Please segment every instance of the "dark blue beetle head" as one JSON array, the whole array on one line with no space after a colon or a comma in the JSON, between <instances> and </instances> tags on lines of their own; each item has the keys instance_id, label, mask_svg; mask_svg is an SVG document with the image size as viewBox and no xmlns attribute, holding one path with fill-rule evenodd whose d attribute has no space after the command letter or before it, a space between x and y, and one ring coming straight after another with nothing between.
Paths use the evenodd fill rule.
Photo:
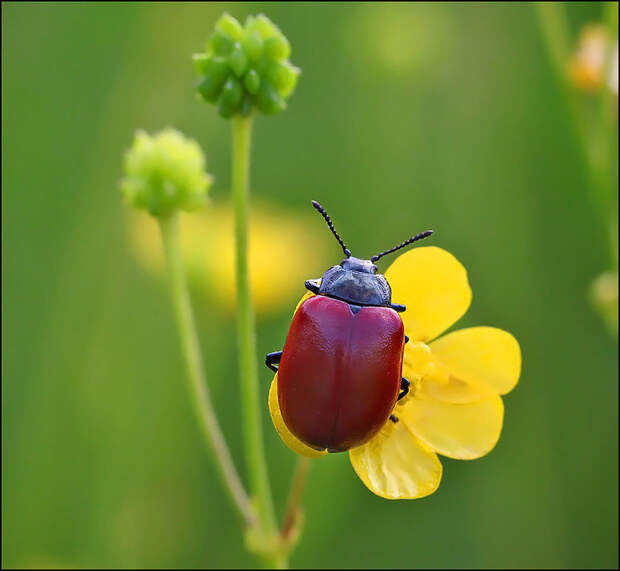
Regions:
<instances>
[{"instance_id":1,"label":"dark blue beetle head","mask_svg":"<svg viewBox=\"0 0 620 571\"><path fill-rule=\"evenodd\" d=\"M337 298L355 305L391 306L391 289L383 274L377 274L377 267L372 261L350 257L343 260L340 265L329 268L325 273L322 278L318 294Z\"/></svg>"},{"instance_id":2,"label":"dark blue beetle head","mask_svg":"<svg viewBox=\"0 0 620 571\"><path fill-rule=\"evenodd\" d=\"M312 201L313 206L319 211L326 221L330 229L340 244L347 257L339 265L329 268L323 276L319 285L318 280L310 280L306 282L306 287L318 294L339 299L354 305L365 306L380 306L393 307L391 301L391 288L383 274L377 274L377 266L373 263L383 256L399 249L411 243L431 235L433 231L427 231L413 237L393 248L374 256L369 260L353 257L350 252L336 231L331 220L321 205L317 201Z\"/></svg>"}]
</instances>

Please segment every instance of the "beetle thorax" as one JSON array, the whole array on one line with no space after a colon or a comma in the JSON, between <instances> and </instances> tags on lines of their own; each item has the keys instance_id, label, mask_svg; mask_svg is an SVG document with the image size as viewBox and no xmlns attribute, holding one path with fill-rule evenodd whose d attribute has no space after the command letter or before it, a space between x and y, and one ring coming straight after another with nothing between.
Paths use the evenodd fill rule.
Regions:
<instances>
[{"instance_id":1,"label":"beetle thorax","mask_svg":"<svg viewBox=\"0 0 620 571\"><path fill-rule=\"evenodd\" d=\"M391 306L391 289L383 274L376 274L377 268L371 261L350 257L344 260L340 265L329 268L322 277L319 294L345 301L351 304L366 306Z\"/></svg>"}]
</instances>

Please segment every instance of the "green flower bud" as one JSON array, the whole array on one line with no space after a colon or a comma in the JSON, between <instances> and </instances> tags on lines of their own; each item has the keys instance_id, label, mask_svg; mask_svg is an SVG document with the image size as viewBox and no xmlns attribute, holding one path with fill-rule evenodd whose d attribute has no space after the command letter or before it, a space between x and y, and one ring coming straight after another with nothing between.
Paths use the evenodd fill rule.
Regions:
<instances>
[{"instance_id":1,"label":"green flower bud","mask_svg":"<svg viewBox=\"0 0 620 571\"><path fill-rule=\"evenodd\" d=\"M193 140L185 138L182 133L173 129L166 129L152 136L143 131L137 131L132 145L125 155L124 163L125 175L121 182L121 189L127 203L138 209L145 209L155 216L165 216L177 209L188 211L197 209L205 204L208 190L213 180L212 176L205 171L206 161L205 156L198 144Z\"/></svg>"},{"instance_id":2,"label":"green flower bud","mask_svg":"<svg viewBox=\"0 0 620 571\"><path fill-rule=\"evenodd\" d=\"M228 14L224 12L216 24L216 29L220 31L231 38L235 41L240 41L244 34L244 29L236 19Z\"/></svg>"},{"instance_id":3,"label":"green flower bud","mask_svg":"<svg viewBox=\"0 0 620 571\"><path fill-rule=\"evenodd\" d=\"M210 59L211 59L209 55L202 53L197 54L193 54L192 58L194 65L195 72L199 75L204 75L207 71L207 65Z\"/></svg>"},{"instance_id":4,"label":"green flower bud","mask_svg":"<svg viewBox=\"0 0 620 571\"><path fill-rule=\"evenodd\" d=\"M203 99L208 102L217 104L218 112L224 117L231 117L236 114L247 116L255 109L266 114L274 114L286 109L286 101L293 92L301 71L288 61L291 51L289 42L279 29L265 15L249 16L243 26L234 18L228 14L223 14L219 19L212 34L207 43L207 52L193 55L194 67L198 76L196 87Z\"/></svg>"},{"instance_id":5,"label":"green flower bud","mask_svg":"<svg viewBox=\"0 0 620 571\"><path fill-rule=\"evenodd\" d=\"M250 61L257 61L262 56L263 52L263 41L258 31L254 31L250 32L246 30L242 42L243 48L248 57Z\"/></svg>"},{"instance_id":6,"label":"green flower bud","mask_svg":"<svg viewBox=\"0 0 620 571\"><path fill-rule=\"evenodd\" d=\"M241 83L235 78L232 76L228 78L221 91L217 102L218 106L218 110L222 116L228 118L235 114L239 109L243 94L243 88Z\"/></svg>"},{"instance_id":7,"label":"green flower bud","mask_svg":"<svg viewBox=\"0 0 620 571\"><path fill-rule=\"evenodd\" d=\"M194 62L199 62L199 64L204 71L202 76L197 83L197 88L204 99L213 103L217 100L225 82L229 74L229 67L226 59L216 56L207 56L205 57L194 57ZM204 56L204 54L195 54L195 56Z\"/></svg>"},{"instance_id":8,"label":"green flower bud","mask_svg":"<svg viewBox=\"0 0 620 571\"><path fill-rule=\"evenodd\" d=\"M251 96L247 93L244 93L243 98L240 105L239 111L242 116L246 117L250 115L253 109L254 103Z\"/></svg>"},{"instance_id":9,"label":"green flower bud","mask_svg":"<svg viewBox=\"0 0 620 571\"><path fill-rule=\"evenodd\" d=\"M254 95L257 93L260 86L260 77L255 69L250 69L245 75L244 79L244 83L247 90L250 94Z\"/></svg>"},{"instance_id":10,"label":"green flower bud","mask_svg":"<svg viewBox=\"0 0 620 571\"><path fill-rule=\"evenodd\" d=\"M237 77L241 77L247 69L248 59L245 53L240 44L236 44L236 46L231 54L228 59L228 63L230 67Z\"/></svg>"},{"instance_id":11,"label":"green flower bud","mask_svg":"<svg viewBox=\"0 0 620 571\"><path fill-rule=\"evenodd\" d=\"M267 39L264 43L264 49L265 55L269 60L278 62L286 60L290 55L290 45L287 39L280 35L276 35Z\"/></svg>"},{"instance_id":12,"label":"green flower bud","mask_svg":"<svg viewBox=\"0 0 620 571\"><path fill-rule=\"evenodd\" d=\"M261 81L260 88L257 97L257 105L260 111L266 114L275 114L285 109L286 104L272 85L267 79Z\"/></svg>"},{"instance_id":13,"label":"green flower bud","mask_svg":"<svg viewBox=\"0 0 620 571\"><path fill-rule=\"evenodd\" d=\"M274 63L269 66L266 73L266 76L281 96L286 97L292 93L296 85L300 73L299 69L287 62L283 63Z\"/></svg>"},{"instance_id":14,"label":"green flower bud","mask_svg":"<svg viewBox=\"0 0 620 571\"><path fill-rule=\"evenodd\" d=\"M234 44L234 40L229 36L220 30L216 30L211 37L208 44L209 48L217 55L224 56L228 56L232 52Z\"/></svg>"},{"instance_id":15,"label":"green flower bud","mask_svg":"<svg viewBox=\"0 0 620 571\"><path fill-rule=\"evenodd\" d=\"M198 81L197 87L200 93L205 100L213 103L213 102L217 101L222 85L216 81L212 75L205 75L202 79Z\"/></svg>"},{"instance_id":16,"label":"green flower bud","mask_svg":"<svg viewBox=\"0 0 620 571\"><path fill-rule=\"evenodd\" d=\"M260 13L257 17L249 16L246 21L246 29L250 31L257 31L263 39L267 39L279 33L278 29L267 17Z\"/></svg>"}]
</instances>

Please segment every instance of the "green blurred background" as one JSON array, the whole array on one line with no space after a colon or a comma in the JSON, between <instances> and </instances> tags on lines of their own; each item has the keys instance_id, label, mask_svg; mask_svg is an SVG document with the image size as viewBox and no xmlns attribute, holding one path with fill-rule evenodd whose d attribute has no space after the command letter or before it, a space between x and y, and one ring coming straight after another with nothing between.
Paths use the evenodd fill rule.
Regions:
<instances>
[{"instance_id":1,"label":"green blurred background","mask_svg":"<svg viewBox=\"0 0 620 571\"><path fill-rule=\"evenodd\" d=\"M356 477L344 453L315 462L305 497L307 529L291 564L298 567L618 567L618 367L616 343L589 305L585 294L592 278L607 268L605 236L597 222L586 191L587 178L560 89L550 67L531 5L523 4L79 4L2 4L2 561L3 567L237 567L255 564L244 551L238 523L207 456L191 410L166 286L143 269L131 251L127 215L118 190L123 154L138 127L151 131L173 125L203 144L217 180L211 192L215 201L226 199L230 181L230 124L194 97L191 52L200 51L219 14L226 9L240 19L262 10L278 24L293 43L292 61L304 71L286 114L256 120L252 166L253 195L303 215L313 197L324 202L354 252L367 255L430 226L436 230L433 242L453 252L468 269L474 295L472 307L459 325L491 324L513 332L522 345L524 361L522 381L507 399L503 436L493 453L475 462L444 461L444 480L435 495L416 501L390 502L371 495ZM235 458L242 469L234 316L214 302L200 302L196 310L215 403ZM277 507L282 510L294 460L272 428L264 408L266 444ZM276 311L258 313L259 354L282 347L295 299L304 293L302 284ZM599 3L568 5L571 31L602 16ZM307 248L324 239L324 223L316 216L307 233ZM324 243L320 261L325 268L341 258L337 243ZM261 367L261 388L266 400L271 374ZM282 265L303 264L304 250Z\"/></svg>"}]
</instances>

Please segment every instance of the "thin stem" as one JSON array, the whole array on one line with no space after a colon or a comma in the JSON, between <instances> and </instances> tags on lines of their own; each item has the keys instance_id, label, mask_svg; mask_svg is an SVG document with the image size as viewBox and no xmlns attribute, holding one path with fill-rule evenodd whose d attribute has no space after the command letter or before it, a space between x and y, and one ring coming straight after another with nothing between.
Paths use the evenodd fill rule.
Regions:
<instances>
[{"instance_id":1,"label":"thin stem","mask_svg":"<svg viewBox=\"0 0 620 571\"><path fill-rule=\"evenodd\" d=\"M609 211L610 237L613 267L617 270L618 266L618 210L617 191L618 123L617 119L618 113L617 94L613 93L609 82L614 63L613 59L614 45L617 50L618 34L618 2L606 2L604 6L603 19L608 38L603 71L604 82L601 91L599 104L600 110L600 131L604 158L603 162L606 176L605 181L607 186Z\"/></svg>"},{"instance_id":2,"label":"thin stem","mask_svg":"<svg viewBox=\"0 0 620 571\"><path fill-rule=\"evenodd\" d=\"M179 218L177 212L167 217L159 219L166 258L173 305L182 351L186 366L192 402L204 437L215 457L220 476L234 505L247 525L251 526L255 519L248 497L237 473L214 411L206 381L184 270L181 253L179 229Z\"/></svg>"},{"instance_id":3,"label":"thin stem","mask_svg":"<svg viewBox=\"0 0 620 571\"><path fill-rule=\"evenodd\" d=\"M289 569L288 562L288 555L282 552L278 552L266 563L269 563L269 568L276 569Z\"/></svg>"},{"instance_id":4,"label":"thin stem","mask_svg":"<svg viewBox=\"0 0 620 571\"><path fill-rule=\"evenodd\" d=\"M237 296L238 314L238 341L243 427L247 462L252 493L255 498L259 521L263 534L267 537L272 536L276 530L275 517L268 476L262 433L261 402L259 391L254 314L251 296L247 257L248 247L248 207L250 150L252 118L237 115L232 119L233 133L233 153L232 176L233 198L235 217Z\"/></svg>"},{"instance_id":5,"label":"thin stem","mask_svg":"<svg viewBox=\"0 0 620 571\"><path fill-rule=\"evenodd\" d=\"M615 225L609 214L615 210L613 206L615 186L610 175L609 152L612 139L608 134L613 127L613 108L607 107L612 99L608 95L607 77L605 73L600 102L602 120L595 122L593 131L592 121L588 121L578 95L569 83L566 71L571 52L571 45L568 22L563 2L533 2L544 41L548 50L551 63L567 102L585 169L592 202L603 231L605 240L609 245L608 249L610 260L613 266L617 266L617 243L614 232L606 234L610 227Z\"/></svg>"},{"instance_id":6,"label":"thin stem","mask_svg":"<svg viewBox=\"0 0 620 571\"><path fill-rule=\"evenodd\" d=\"M562 3L558 2L534 2L533 5L536 12L552 65L556 74L560 77L564 76L571 46L568 31L568 21Z\"/></svg>"},{"instance_id":7,"label":"thin stem","mask_svg":"<svg viewBox=\"0 0 620 571\"><path fill-rule=\"evenodd\" d=\"M281 534L284 540L287 539L294 527L296 520L307 478L308 473L310 466L311 459L306 457L299 457L292 480L287 506L282 526Z\"/></svg>"}]
</instances>

